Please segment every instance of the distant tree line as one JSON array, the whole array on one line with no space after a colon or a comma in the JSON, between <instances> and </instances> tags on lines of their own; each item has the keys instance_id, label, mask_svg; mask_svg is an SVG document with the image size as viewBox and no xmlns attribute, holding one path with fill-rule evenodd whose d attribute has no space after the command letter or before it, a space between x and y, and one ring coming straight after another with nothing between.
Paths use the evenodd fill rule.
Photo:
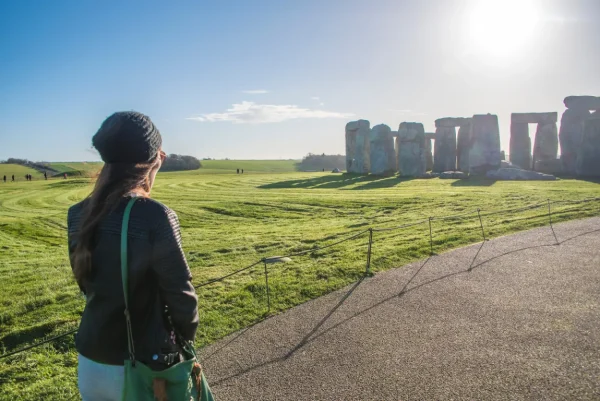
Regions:
<instances>
[{"instance_id":1,"label":"distant tree line","mask_svg":"<svg viewBox=\"0 0 600 401\"><path fill-rule=\"evenodd\" d=\"M307 156L303 157L302 161L296 164L296 168L301 171L321 171L325 168L325 171L333 171L334 169L345 170L345 155L325 155L324 153L320 155L309 153Z\"/></svg>"},{"instance_id":2,"label":"distant tree line","mask_svg":"<svg viewBox=\"0 0 600 401\"><path fill-rule=\"evenodd\" d=\"M48 163L44 162L33 162L26 159L14 158L7 158L9 159L0 162L0 164L16 164L32 168L36 170L41 171L57 172L58 171L50 167Z\"/></svg>"},{"instance_id":3,"label":"distant tree line","mask_svg":"<svg viewBox=\"0 0 600 401\"><path fill-rule=\"evenodd\" d=\"M202 167L200 160L192 156L180 155L174 154L170 154L165 160L162 166L160 171L175 171L192 170L196 170Z\"/></svg>"}]
</instances>

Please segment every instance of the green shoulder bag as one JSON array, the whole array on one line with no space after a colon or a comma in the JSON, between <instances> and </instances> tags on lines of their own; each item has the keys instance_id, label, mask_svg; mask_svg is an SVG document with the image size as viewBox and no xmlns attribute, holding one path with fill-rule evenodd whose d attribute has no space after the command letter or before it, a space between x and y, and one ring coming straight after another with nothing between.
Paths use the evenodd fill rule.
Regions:
<instances>
[{"instance_id":1,"label":"green shoulder bag","mask_svg":"<svg viewBox=\"0 0 600 401\"><path fill-rule=\"evenodd\" d=\"M125 314L127 330L129 359L124 361L124 384L122 401L155 401L155 396L153 386L154 379L162 379L166 384L166 394L169 401L189 401L193 400L208 401L215 401L195 354L193 343L184 341L182 345L182 353L184 361L178 363L162 371L154 371L140 361L136 361L130 314L128 303L128 232L129 218L133 205L137 199L133 197L127 204L123 217L121 235L121 269L122 283L125 302Z\"/></svg>"}]
</instances>

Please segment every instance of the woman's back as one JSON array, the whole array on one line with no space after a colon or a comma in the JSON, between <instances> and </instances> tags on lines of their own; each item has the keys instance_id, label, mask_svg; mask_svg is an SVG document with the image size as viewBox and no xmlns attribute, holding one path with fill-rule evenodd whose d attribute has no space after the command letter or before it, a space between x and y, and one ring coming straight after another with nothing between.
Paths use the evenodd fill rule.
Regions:
<instances>
[{"instance_id":1,"label":"woman's back","mask_svg":"<svg viewBox=\"0 0 600 401\"><path fill-rule=\"evenodd\" d=\"M174 328L186 339L192 341L197 327L197 300L191 281L191 276L181 246L178 220L174 212L162 204L147 198L142 198L137 201L131 212L128 234L129 298L136 353L143 362L152 363L155 355L163 355L173 351L168 348L170 333L164 313L166 305ZM91 254L91 275L82 290L86 295L87 300L76 341L78 352L89 359L105 364L122 365L127 356L127 340L124 311L125 307L121 281L120 248L122 216L128 197L124 197L118 206L102 219L95 233ZM79 226L83 215L84 201L71 207L68 215L69 249L72 253L76 249Z\"/></svg>"}]
</instances>

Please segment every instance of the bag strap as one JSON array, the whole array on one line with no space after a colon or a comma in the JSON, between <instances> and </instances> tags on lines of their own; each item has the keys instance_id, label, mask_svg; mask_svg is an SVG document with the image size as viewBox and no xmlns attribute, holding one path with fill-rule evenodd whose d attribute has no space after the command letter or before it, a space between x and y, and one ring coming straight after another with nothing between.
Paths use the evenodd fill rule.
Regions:
<instances>
[{"instance_id":1,"label":"bag strap","mask_svg":"<svg viewBox=\"0 0 600 401\"><path fill-rule=\"evenodd\" d=\"M136 197L132 197L127 204L123 216L121 234L120 256L121 264L121 274L123 291L125 306L124 314L125 314L127 333L129 358L134 366L135 364L135 351L134 346L130 312L129 310L128 297L128 230L130 213L133 206L137 199Z\"/></svg>"}]
</instances>

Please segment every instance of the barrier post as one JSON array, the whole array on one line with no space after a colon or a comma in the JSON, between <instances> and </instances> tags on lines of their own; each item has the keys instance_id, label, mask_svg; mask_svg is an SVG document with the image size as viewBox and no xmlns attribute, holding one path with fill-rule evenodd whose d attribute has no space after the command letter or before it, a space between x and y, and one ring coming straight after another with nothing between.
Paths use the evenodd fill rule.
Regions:
<instances>
[{"instance_id":1,"label":"barrier post","mask_svg":"<svg viewBox=\"0 0 600 401\"><path fill-rule=\"evenodd\" d=\"M430 243L430 255L433 255L433 248L432 231L432 221L433 217L429 217L429 225Z\"/></svg>"},{"instance_id":2,"label":"barrier post","mask_svg":"<svg viewBox=\"0 0 600 401\"><path fill-rule=\"evenodd\" d=\"M486 241L486 239L482 222L482 219L480 213L480 209L478 208L477 210L478 216L480 223L481 230L483 239L483 241Z\"/></svg>"},{"instance_id":3,"label":"barrier post","mask_svg":"<svg viewBox=\"0 0 600 401\"><path fill-rule=\"evenodd\" d=\"M369 239L367 257L365 275L369 275L371 272L370 273L371 257L372 249L373 233L373 229L369 227Z\"/></svg>"},{"instance_id":4,"label":"barrier post","mask_svg":"<svg viewBox=\"0 0 600 401\"><path fill-rule=\"evenodd\" d=\"M263 260L264 266L264 270L266 287L267 301L268 307L267 314L269 314L271 309L270 294L269 284L268 279L268 271L267 264L266 260Z\"/></svg>"},{"instance_id":5,"label":"barrier post","mask_svg":"<svg viewBox=\"0 0 600 401\"><path fill-rule=\"evenodd\" d=\"M549 224L556 242L554 243L557 245L559 245L559 241L558 241L557 237L553 228L551 214L551 203L550 199L547 199L548 207Z\"/></svg>"}]
</instances>

